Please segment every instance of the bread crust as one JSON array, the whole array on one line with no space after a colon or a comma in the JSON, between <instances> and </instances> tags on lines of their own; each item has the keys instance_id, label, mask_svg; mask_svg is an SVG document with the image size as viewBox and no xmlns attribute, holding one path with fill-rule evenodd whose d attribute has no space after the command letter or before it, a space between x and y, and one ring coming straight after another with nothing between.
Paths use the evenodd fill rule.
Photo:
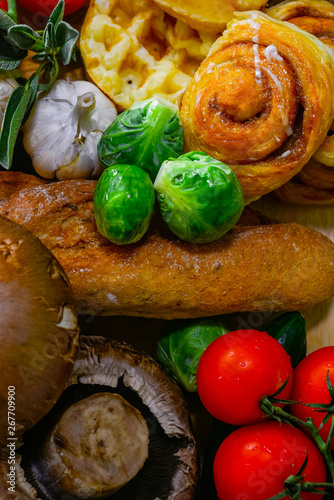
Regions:
<instances>
[{"instance_id":1,"label":"bread crust","mask_svg":"<svg viewBox=\"0 0 334 500\"><path fill-rule=\"evenodd\" d=\"M167 319L198 317L244 311L274 311L303 310L331 298L334 293L334 243L321 233L295 223L277 223L247 207L237 225L219 240L209 244L191 244L180 240L171 233L158 214L154 215L148 232L138 243L120 246L111 243L97 232L93 210L93 194L96 182L89 180L69 180L28 187L26 181L22 190L16 186L13 194L2 195L7 173L0 173L0 214L21 224L41 239L44 244L53 252L66 272L74 290L78 311L86 314L139 316Z\"/></svg>"}]
</instances>

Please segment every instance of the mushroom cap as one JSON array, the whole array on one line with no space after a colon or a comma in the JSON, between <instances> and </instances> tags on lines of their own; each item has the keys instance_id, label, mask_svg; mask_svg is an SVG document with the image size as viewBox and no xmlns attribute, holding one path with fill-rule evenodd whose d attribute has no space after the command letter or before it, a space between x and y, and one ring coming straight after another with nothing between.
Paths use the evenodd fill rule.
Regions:
<instances>
[{"instance_id":1,"label":"mushroom cap","mask_svg":"<svg viewBox=\"0 0 334 500\"><path fill-rule=\"evenodd\" d=\"M56 259L41 241L21 226L1 216L0 221L0 309L1 317L0 340L0 409L12 409L15 430L9 430L7 411L0 411L0 446L7 445L9 437L18 438L35 424L52 408L64 389L73 367L78 349L78 336L79 332L72 290L64 271Z\"/></svg>"},{"instance_id":2,"label":"mushroom cap","mask_svg":"<svg viewBox=\"0 0 334 500\"><path fill-rule=\"evenodd\" d=\"M134 478L119 490L106 498L116 500L138 500L142 498L156 500L191 500L195 498L198 476L198 463L197 448L193 434L188 407L181 390L176 383L157 362L147 355L124 343L95 336L81 336L79 356L76 362L66 389L50 413L24 436L24 444L19 452L22 456L22 467L26 481L20 483L19 491L33 487L35 496L48 500L57 500L61 498L74 500L78 497L59 492L55 493L45 479L42 449L46 440L66 408L93 394L110 392L117 393L139 410L146 421L149 431L149 455L142 468ZM28 499L37 498L32 495Z\"/></svg>"}]
</instances>

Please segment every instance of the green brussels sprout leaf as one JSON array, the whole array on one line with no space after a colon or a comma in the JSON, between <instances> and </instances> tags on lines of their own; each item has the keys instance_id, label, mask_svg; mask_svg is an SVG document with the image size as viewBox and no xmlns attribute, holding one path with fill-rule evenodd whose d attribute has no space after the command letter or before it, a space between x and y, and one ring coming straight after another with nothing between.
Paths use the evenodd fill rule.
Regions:
<instances>
[{"instance_id":1,"label":"green brussels sprout leaf","mask_svg":"<svg viewBox=\"0 0 334 500\"><path fill-rule=\"evenodd\" d=\"M93 201L94 214L97 226L99 232L113 243L122 244L135 243L144 235L148 228L154 207L155 199L155 193L154 188L149 176L145 171L134 165L116 165L105 170L98 181L94 192Z\"/></svg>"},{"instance_id":2,"label":"green brussels sprout leaf","mask_svg":"<svg viewBox=\"0 0 334 500\"><path fill-rule=\"evenodd\" d=\"M173 233L183 240L194 243L207 243L215 240L223 235L235 225L241 214L244 207L244 198L242 189L237 177L230 167L202 152L190 152L175 159L166 160L162 165L159 171L154 184L162 216Z\"/></svg>"},{"instance_id":3,"label":"green brussels sprout leaf","mask_svg":"<svg viewBox=\"0 0 334 500\"><path fill-rule=\"evenodd\" d=\"M196 392L197 388L196 383L196 376L199 359L206 348L212 341L230 330L227 326L222 324L220 320L216 318L202 318L194 320L175 320L169 322L158 342L156 353L156 358L175 379L183 387L190 392Z\"/></svg>"},{"instance_id":4,"label":"green brussels sprout leaf","mask_svg":"<svg viewBox=\"0 0 334 500\"><path fill-rule=\"evenodd\" d=\"M148 172L153 182L162 163L168 158L177 158L183 151L183 129L178 108L173 104L161 98L154 98L135 103L132 107L120 114L112 124L103 133L98 144L98 154L103 167L107 167L117 164L134 164Z\"/></svg>"}]
</instances>

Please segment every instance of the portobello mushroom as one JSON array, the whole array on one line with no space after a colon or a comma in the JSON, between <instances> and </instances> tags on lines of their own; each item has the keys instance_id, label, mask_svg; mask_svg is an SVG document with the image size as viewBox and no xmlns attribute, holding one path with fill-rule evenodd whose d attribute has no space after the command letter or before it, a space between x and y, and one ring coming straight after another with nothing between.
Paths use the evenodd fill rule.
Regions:
<instances>
[{"instance_id":1,"label":"portobello mushroom","mask_svg":"<svg viewBox=\"0 0 334 500\"><path fill-rule=\"evenodd\" d=\"M155 360L125 343L94 336L81 336L79 355L65 391L47 416L23 436L24 443L18 451L21 463L17 465L19 482L18 492L30 491L24 499L64 500L103 498L119 500L192 500L196 494L198 471L197 447L193 436L188 408L180 388ZM106 468L114 466L117 459L113 457L110 442L116 433L103 424L92 421L96 418L102 423L109 408L109 400L116 394L133 407L129 411L135 415L140 412L139 422L140 432L129 430L127 450L121 453L133 454L128 463L135 463L138 471L125 485L113 491L113 480L106 480ZM145 430L141 418L145 420L149 435L148 455L143 461L145 445ZM85 470L85 466L91 461L94 455L94 472ZM139 461L134 452L138 447L138 439L143 442L139 446L141 456ZM119 426L122 434L125 428L123 423ZM106 397L108 402L103 402Z\"/></svg>"},{"instance_id":2,"label":"portobello mushroom","mask_svg":"<svg viewBox=\"0 0 334 500\"><path fill-rule=\"evenodd\" d=\"M9 441L14 442L49 412L63 391L73 368L78 349L78 339L79 331L72 290L64 271L56 259L38 238L21 226L0 215L0 311L1 317L0 340L0 447L6 447L8 452Z\"/></svg>"}]
</instances>

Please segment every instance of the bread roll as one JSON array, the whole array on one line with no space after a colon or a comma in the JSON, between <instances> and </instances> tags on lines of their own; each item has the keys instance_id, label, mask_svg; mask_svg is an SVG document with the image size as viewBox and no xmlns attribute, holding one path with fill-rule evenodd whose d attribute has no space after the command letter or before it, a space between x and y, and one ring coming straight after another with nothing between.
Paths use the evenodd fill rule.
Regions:
<instances>
[{"instance_id":1,"label":"bread roll","mask_svg":"<svg viewBox=\"0 0 334 500\"><path fill-rule=\"evenodd\" d=\"M237 225L219 240L209 244L192 244L181 241L171 233L158 214L153 217L148 233L138 243L120 246L111 243L98 233L95 223L92 204L95 181L85 180L67 180L53 183L33 184L29 188L27 180L20 191L18 184L14 185L12 196L6 180L7 173L0 173L0 214L21 224L38 236L57 258L65 270L73 288L79 312L101 315L124 315L161 318L165 319L198 317L242 311L271 311L302 310L329 299L334 293L334 244L322 234L295 223L274 223L258 213L246 208Z\"/></svg>"}]
</instances>

